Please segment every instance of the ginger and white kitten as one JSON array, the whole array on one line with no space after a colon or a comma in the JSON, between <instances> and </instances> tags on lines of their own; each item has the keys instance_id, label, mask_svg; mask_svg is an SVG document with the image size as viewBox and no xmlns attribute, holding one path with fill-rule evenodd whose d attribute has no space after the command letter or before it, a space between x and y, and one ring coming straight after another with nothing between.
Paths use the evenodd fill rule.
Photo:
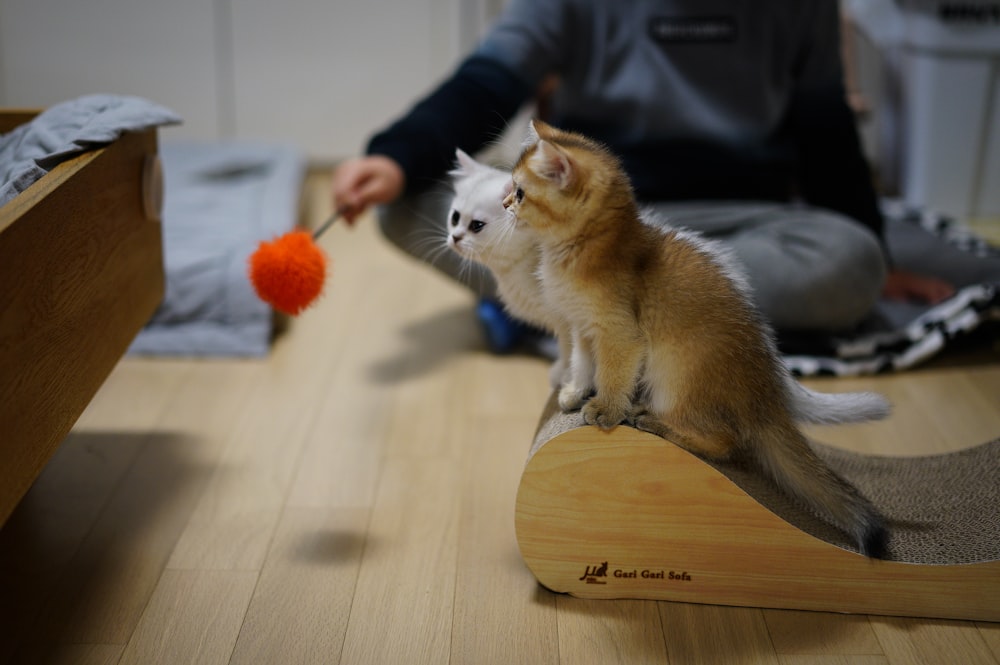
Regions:
<instances>
[{"instance_id":1,"label":"ginger and white kitten","mask_svg":"<svg viewBox=\"0 0 1000 665\"><path fill-rule=\"evenodd\" d=\"M875 557L883 556L889 533L873 505L818 458L795 422L803 417L800 401L807 402L779 358L771 331L754 306L743 275L718 246L690 232L643 224L629 181L617 158L601 145L585 137L535 122L526 147L513 170L512 189L503 203L516 218L518 228L536 239L541 250L540 273L544 303L569 321L574 346L588 353L573 355L572 378L559 393L563 409L581 408L586 422L608 430L628 421L712 460L742 459L757 466L783 489L853 537L862 553ZM586 380L589 369L574 366L578 355L589 355L593 361L593 398ZM869 395L868 402L887 410L884 400Z\"/></svg>"},{"instance_id":2,"label":"ginger and white kitten","mask_svg":"<svg viewBox=\"0 0 1000 665\"><path fill-rule=\"evenodd\" d=\"M559 357L550 370L550 380L554 388L564 388L564 393L575 395L568 402L578 401L593 392L593 362L585 345L574 347L567 322L543 300L538 272L540 255L536 240L531 235L514 232L513 222L501 203L511 186L511 173L477 161L462 150L456 149L456 167L450 173L455 194L449 209L447 224L447 246L465 259L485 265L495 277L500 297L513 316L556 334L559 344ZM819 394L806 388L789 375L787 379L795 419L799 422L814 424L839 424L868 421L885 417L889 411L888 404L880 396L869 393ZM659 230L663 226L646 216L652 213L642 212L643 219ZM575 379L566 372L574 355Z\"/></svg>"},{"instance_id":3,"label":"ginger and white kitten","mask_svg":"<svg viewBox=\"0 0 1000 665\"><path fill-rule=\"evenodd\" d=\"M456 149L456 166L450 173L455 194L448 215L447 246L462 257L486 266L494 276L500 298L510 313L517 318L556 334L560 346L559 355L550 372L550 380L555 388L562 383L570 354L568 347L569 337L565 323L553 315L543 302L537 272L540 254L536 243L529 235L514 232L513 223L501 203L511 184L511 173L478 162L460 149Z\"/></svg>"}]
</instances>

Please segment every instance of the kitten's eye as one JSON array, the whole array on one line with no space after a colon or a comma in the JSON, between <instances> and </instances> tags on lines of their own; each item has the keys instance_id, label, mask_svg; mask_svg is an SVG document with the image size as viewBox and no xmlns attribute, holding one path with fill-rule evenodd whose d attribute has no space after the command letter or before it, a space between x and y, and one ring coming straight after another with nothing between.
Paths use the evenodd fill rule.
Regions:
<instances>
[{"instance_id":1,"label":"kitten's eye","mask_svg":"<svg viewBox=\"0 0 1000 665\"><path fill-rule=\"evenodd\" d=\"M457 210L453 210L451 216L451 224L454 226L458 224L460 219L460 215L458 211Z\"/></svg>"},{"instance_id":2,"label":"kitten's eye","mask_svg":"<svg viewBox=\"0 0 1000 665\"><path fill-rule=\"evenodd\" d=\"M472 233L478 233L486 226L485 222L478 220L474 220L470 223L469 228Z\"/></svg>"},{"instance_id":3,"label":"kitten's eye","mask_svg":"<svg viewBox=\"0 0 1000 665\"><path fill-rule=\"evenodd\" d=\"M524 197L524 192L522 188L518 187L515 193L515 197L518 203L522 202Z\"/></svg>"}]
</instances>

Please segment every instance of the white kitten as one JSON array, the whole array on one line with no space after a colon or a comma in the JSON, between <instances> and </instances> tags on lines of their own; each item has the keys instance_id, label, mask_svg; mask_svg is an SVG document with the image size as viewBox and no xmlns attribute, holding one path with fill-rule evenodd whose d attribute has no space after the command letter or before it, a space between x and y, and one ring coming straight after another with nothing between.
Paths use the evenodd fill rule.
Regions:
<instances>
[{"instance_id":1,"label":"white kitten","mask_svg":"<svg viewBox=\"0 0 1000 665\"><path fill-rule=\"evenodd\" d=\"M513 218L503 209L502 201L510 187L511 173L479 163L459 148L456 152L457 166L451 173L455 195L447 219L447 246L462 257L486 266L496 279L499 295L507 310L516 318L555 333L559 342L559 357L549 375L554 387L561 384L569 356L568 335L559 334L564 326L542 302L538 277L539 251L530 234L515 231Z\"/></svg>"}]
</instances>

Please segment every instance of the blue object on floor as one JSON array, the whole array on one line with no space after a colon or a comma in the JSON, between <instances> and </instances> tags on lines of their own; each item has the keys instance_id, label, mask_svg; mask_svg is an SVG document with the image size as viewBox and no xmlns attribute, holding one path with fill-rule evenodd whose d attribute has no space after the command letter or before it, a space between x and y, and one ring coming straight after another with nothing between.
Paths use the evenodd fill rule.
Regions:
<instances>
[{"instance_id":1,"label":"blue object on floor","mask_svg":"<svg viewBox=\"0 0 1000 665\"><path fill-rule=\"evenodd\" d=\"M476 313L485 333L490 350L495 354L502 355L510 353L516 350L554 360L558 357L558 347L554 337L545 331L510 316L501 303L495 300L485 299L478 301Z\"/></svg>"},{"instance_id":2,"label":"blue object on floor","mask_svg":"<svg viewBox=\"0 0 1000 665\"><path fill-rule=\"evenodd\" d=\"M505 354L511 352L518 344L525 330L524 324L509 316L501 303L494 300L484 299L479 301L476 308L476 315L483 327L491 351L498 354Z\"/></svg>"}]
</instances>

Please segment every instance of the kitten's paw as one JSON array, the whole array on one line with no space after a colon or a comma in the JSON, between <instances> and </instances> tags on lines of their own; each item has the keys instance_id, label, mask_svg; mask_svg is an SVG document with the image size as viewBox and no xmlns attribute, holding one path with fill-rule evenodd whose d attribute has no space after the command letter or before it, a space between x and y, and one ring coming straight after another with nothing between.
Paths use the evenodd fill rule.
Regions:
<instances>
[{"instance_id":1,"label":"kitten's paw","mask_svg":"<svg viewBox=\"0 0 1000 665\"><path fill-rule=\"evenodd\" d=\"M605 430L610 430L626 421L631 415L630 405L627 401L623 403L617 403L610 400L601 400L593 397L583 408L582 412L585 422Z\"/></svg>"},{"instance_id":2,"label":"kitten's paw","mask_svg":"<svg viewBox=\"0 0 1000 665\"><path fill-rule=\"evenodd\" d=\"M579 410L587 401L591 394L590 389L582 389L578 388L569 382L560 389L558 400L561 409L565 412L570 412Z\"/></svg>"}]
</instances>

